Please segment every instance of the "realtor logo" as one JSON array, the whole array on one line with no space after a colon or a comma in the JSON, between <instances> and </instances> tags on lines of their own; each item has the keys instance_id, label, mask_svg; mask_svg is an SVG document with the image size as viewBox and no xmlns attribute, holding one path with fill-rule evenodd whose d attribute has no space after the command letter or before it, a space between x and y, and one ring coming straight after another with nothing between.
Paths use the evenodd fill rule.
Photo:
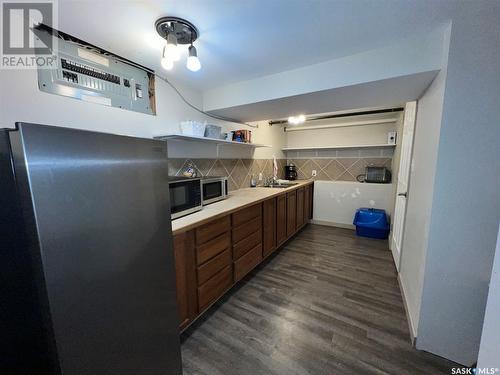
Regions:
<instances>
[{"instance_id":1,"label":"realtor logo","mask_svg":"<svg viewBox=\"0 0 500 375\"><path fill-rule=\"evenodd\" d=\"M51 67L55 64L54 47L54 38L47 32L36 29L37 26L41 24L54 28L55 18L55 6L54 1L47 0L43 1L9 1L5 0L1 2L1 21L2 19L1 38L2 43L1 50L2 54L1 59L1 68L14 68L18 69L27 68Z\"/></svg>"}]
</instances>

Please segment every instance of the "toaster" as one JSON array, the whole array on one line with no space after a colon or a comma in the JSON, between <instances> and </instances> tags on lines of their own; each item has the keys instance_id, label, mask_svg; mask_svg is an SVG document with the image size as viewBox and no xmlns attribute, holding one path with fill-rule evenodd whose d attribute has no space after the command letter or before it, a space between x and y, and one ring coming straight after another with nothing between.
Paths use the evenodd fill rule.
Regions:
<instances>
[{"instance_id":1,"label":"toaster","mask_svg":"<svg viewBox=\"0 0 500 375\"><path fill-rule=\"evenodd\" d=\"M373 167L370 166L366 167L364 178L364 182L371 183L391 183L391 173L389 169L385 167Z\"/></svg>"}]
</instances>

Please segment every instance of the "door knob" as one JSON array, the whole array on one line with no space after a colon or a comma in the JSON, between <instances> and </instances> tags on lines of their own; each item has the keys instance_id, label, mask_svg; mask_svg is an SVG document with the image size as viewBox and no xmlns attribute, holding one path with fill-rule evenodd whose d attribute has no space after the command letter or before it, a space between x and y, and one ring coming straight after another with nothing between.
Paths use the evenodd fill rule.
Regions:
<instances>
[{"instance_id":1,"label":"door knob","mask_svg":"<svg viewBox=\"0 0 500 375\"><path fill-rule=\"evenodd\" d=\"M401 196L407 197L407 192L403 193L399 193L396 195Z\"/></svg>"}]
</instances>

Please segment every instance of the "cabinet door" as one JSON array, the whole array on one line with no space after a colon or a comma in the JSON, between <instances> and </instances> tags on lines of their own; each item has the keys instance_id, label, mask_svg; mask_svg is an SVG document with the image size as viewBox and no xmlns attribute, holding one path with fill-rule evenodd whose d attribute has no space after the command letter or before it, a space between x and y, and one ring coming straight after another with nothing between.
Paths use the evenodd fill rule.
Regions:
<instances>
[{"instance_id":1,"label":"cabinet door","mask_svg":"<svg viewBox=\"0 0 500 375\"><path fill-rule=\"evenodd\" d=\"M291 237L296 231L296 191L292 191L294 192L287 193L287 237Z\"/></svg>"},{"instance_id":2,"label":"cabinet door","mask_svg":"<svg viewBox=\"0 0 500 375\"><path fill-rule=\"evenodd\" d=\"M296 200L297 211L296 222L296 229L298 229L302 227L304 223L304 189L303 187L296 190L297 197Z\"/></svg>"},{"instance_id":3,"label":"cabinet door","mask_svg":"<svg viewBox=\"0 0 500 375\"><path fill-rule=\"evenodd\" d=\"M287 237L287 217L286 213L287 209L287 194L283 194L278 196L276 202L277 208L276 213L277 216L276 221L276 236L277 246L279 246L286 241Z\"/></svg>"},{"instance_id":4,"label":"cabinet door","mask_svg":"<svg viewBox=\"0 0 500 375\"><path fill-rule=\"evenodd\" d=\"M307 224L309 220L311 205L311 185L307 185L304 189L304 224Z\"/></svg>"},{"instance_id":5,"label":"cabinet door","mask_svg":"<svg viewBox=\"0 0 500 375\"><path fill-rule=\"evenodd\" d=\"M264 201L263 206L263 256L265 257L271 253L276 249L276 197L268 200Z\"/></svg>"},{"instance_id":6,"label":"cabinet door","mask_svg":"<svg viewBox=\"0 0 500 375\"><path fill-rule=\"evenodd\" d=\"M309 220L312 220L313 218L313 210L314 192L314 184L310 184L309 186L308 184L309 192L309 209L307 213L306 213Z\"/></svg>"},{"instance_id":7,"label":"cabinet door","mask_svg":"<svg viewBox=\"0 0 500 375\"><path fill-rule=\"evenodd\" d=\"M186 327L197 314L197 301L196 290L197 286L196 275L196 263L195 256L194 235L193 231L191 231L175 235L173 239L176 277L177 299L177 303L179 318L179 327L181 330Z\"/></svg>"}]
</instances>

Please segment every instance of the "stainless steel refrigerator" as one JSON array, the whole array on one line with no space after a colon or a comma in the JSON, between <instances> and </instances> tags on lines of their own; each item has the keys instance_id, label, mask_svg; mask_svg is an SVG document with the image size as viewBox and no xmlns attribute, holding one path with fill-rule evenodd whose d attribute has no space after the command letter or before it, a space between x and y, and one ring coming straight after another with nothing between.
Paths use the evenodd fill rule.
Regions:
<instances>
[{"instance_id":1,"label":"stainless steel refrigerator","mask_svg":"<svg viewBox=\"0 0 500 375\"><path fill-rule=\"evenodd\" d=\"M18 122L16 129L0 131L0 222L1 238L0 261L0 374L112 375L172 375L182 374L170 218L166 143L160 141Z\"/></svg>"}]
</instances>

